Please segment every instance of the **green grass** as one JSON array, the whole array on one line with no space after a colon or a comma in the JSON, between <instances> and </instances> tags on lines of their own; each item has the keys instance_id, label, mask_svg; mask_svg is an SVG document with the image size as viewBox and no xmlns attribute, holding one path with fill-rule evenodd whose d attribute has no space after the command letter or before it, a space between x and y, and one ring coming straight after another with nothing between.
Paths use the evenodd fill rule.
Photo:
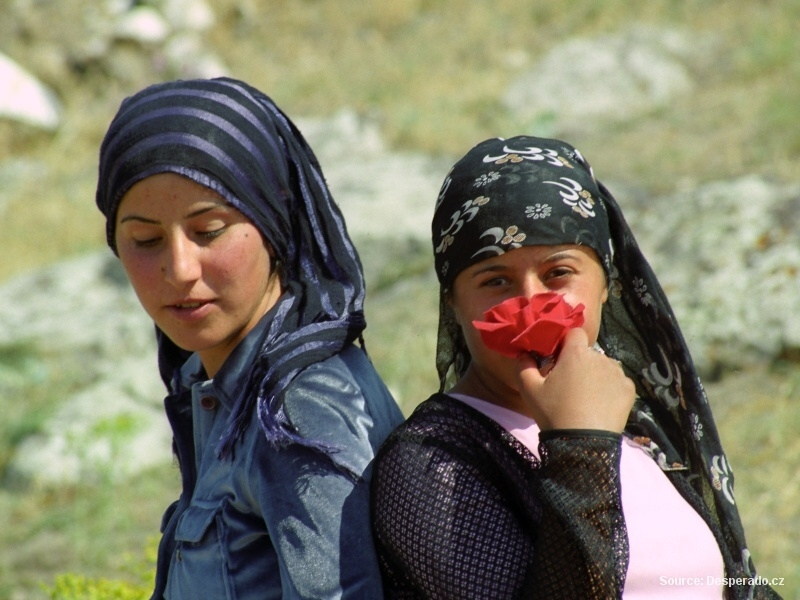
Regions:
<instances>
[{"instance_id":1,"label":"green grass","mask_svg":"<svg viewBox=\"0 0 800 600\"><path fill-rule=\"evenodd\" d=\"M231 67L232 75L249 81L272 96L292 116L330 116L347 106L378 122L390 147L455 157L486 136L548 132L548 117L527 125L504 109L499 99L507 86L553 46L573 36L607 34L636 23L685 28L715 39L724 50L697 67L698 90L653 114L597 132L577 131L570 139L588 157L602 179L629 182L653 193L671 192L685 179L703 182L753 173L796 181L800 147L800 42L796 32L800 3L767 1L657 0L576 0L567 4L541 0L460 1L456 0L275 0L270 3L212 0L220 24L206 36ZM104 246L103 222L93 204L96 158L101 137L121 98L149 82L145 59L122 80L110 81L93 63L50 82L65 100L64 124L54 136L0 122L0 169L11 163L14 174L0 192L0 225L5 251L0 266L0 281L40 265ZM148 548L164 507L177 495L177 471L167 468L142 475L126 485L109 483L47 491L0 488L0 597L47 598L42 583L52 587L59 572L134 581L128 566ZM754 558L764 576L786 577L785 598L800 598L800 513L798 422L797 363L782 370L750 373L709 387L725 445L737 475L737 495ZM425 248L395 248L403 260L373 265L367 307L370 325L365 334L370 355L407 412L437 387L434 360L438 299ZM0 471L20 438L37 429L58 399L82 383L57 357L41 357L33 348L0 349L0 374L40 368L41 378L23 390L3 378L0 387ZM20 60L35 54L7 21L0 23L0 49ZM53 10L51 3L29 3L32 10ZM66 22L75 11L63 11L57 22Z\"/></svg>"},{"instance_id":2,"label":"green grass","mask_svg":"<svg viewBox=\"0 0 800 600\"><path fill-rule=\"evenodd\" d=\"M158 533L161 515L171 501L177 498L179 491L178 467L165 467L146 472L123 484L81 485L49 490L17 490L0 488L0 513L4 515L4 524L0 538L0 598L48 598L44 586L51 588L56 585L56 577L68 573L87 578L102 578L140 585L144 577L141 566Z\"/></svg>"},{"instance_id":3,"label":"green grass","mask_svg":"<svg viewBox=\"0 0 800 600\"><path fill-rule=\"evenodd\" d=\"M2 481L5 468L13 453L15 448L25 437L38 432L55 404L55 395L72 390L81 377L71 372L67 375L56 365L51 365L32 344L17 343L8 345L0 345L0 408L4 417L0 420L0 481ZM14 400L24 398L24 402Z\"/></svg>"},{"instance_id":4,"label":"green grass","mask_svg":"<svg viewBox=\"0 0 800 600\"><path fill-rule=\"evenodd\" d=\"M796 434L800 429L800 412L797 408L800 397L800 369L795 365L784 365L771 369L761 369L735 375L709 387L708 391L717 420L721 437L736 478L735 495L756 566L764 577L785 577L787 586L775 589L786 598L800 598L800 549L797 542L800 537L800 473L796 467L800 462L800 440Z\"/></svg>"}]
</instances>

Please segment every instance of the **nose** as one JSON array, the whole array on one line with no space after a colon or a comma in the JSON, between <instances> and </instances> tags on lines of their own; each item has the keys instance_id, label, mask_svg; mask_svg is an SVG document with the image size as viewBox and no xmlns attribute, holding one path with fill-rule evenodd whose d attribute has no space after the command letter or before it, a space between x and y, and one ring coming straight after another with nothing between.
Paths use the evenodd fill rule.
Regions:
<instances>
[{"instance_id":1,"label":"nose","mask_svg":"<svg viewBox=\"0 0 800 600\"><path fill-rule=\"evenodd\" d=\"M529 298L536 294L543 293L549 291L547 287L544 283L538 276L536 273L527 273L522 280L521 285L520 295Z\"/></svg>"},{"instance_id":2,"label":"nose","mask_svg":"<svg viewBox=\"0 0 800 600\"><path fill-rule=\"evenodd\" d=\"M162 272L165 280L176 288L199 279L201 271L201 265L198 254L199 248L181 232L171 235L163 257Z\"/></svg>"}]
</instances>

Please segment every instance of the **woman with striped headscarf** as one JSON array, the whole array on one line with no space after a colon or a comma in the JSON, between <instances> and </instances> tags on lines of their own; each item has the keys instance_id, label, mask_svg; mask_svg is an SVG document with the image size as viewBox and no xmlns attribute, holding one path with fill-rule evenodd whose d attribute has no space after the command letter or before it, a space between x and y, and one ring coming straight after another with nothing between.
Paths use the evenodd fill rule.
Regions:
<instances>
[{"instance_id":1,"label":"woman with striped headscarf","mask_svg":"<svg viewBox=\"0 0 800 600\"><path fill-rule=\"evenodd\" d=\"M182 494L164 516L154 598L381 598L381 583L369 525L370 463L378 446L403 416L362 349L364 282L359 258L313 152L289 118L265 95L241 81L222 78L155 84L124 100L101 146L96 203L106 218L108 244L120 259L143 306L155 323L160 373L169 391L165 403L182 476Z\"/></svg>"}]
</instances>

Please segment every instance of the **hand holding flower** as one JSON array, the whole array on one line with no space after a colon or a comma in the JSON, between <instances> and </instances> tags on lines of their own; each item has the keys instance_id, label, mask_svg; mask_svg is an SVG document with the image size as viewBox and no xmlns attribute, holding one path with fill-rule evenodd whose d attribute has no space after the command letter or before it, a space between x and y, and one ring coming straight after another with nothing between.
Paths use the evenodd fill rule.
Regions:
<instances>
[{"instance_id":1,"label":"hand holding flower","mask_svg":"<svg viewBox=\"0 0 800 600\"><path fill-rule=\"evenodd\" d=\"M635 399L635 387L633 381L626 376L620 364L589 346L586 334L581 328L573 328L568 331L563 341L557 364L546 374L535 364L534 360L524 355L518 360L519 390L525 404L542 431L557 429L580 429L609 431L619 433L623 430Z\"/></svg>"}]
</instances>

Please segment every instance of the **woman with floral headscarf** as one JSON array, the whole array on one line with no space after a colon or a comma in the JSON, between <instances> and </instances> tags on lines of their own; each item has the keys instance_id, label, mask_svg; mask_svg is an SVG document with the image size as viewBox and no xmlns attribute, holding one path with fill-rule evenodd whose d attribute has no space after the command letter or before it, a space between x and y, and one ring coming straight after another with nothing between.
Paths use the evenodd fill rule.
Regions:
<instances>
[{"instance_id":1,"label":"woman with floral headscarf","mask_svg":"<svg viewBox=\"0 0 800 600\"><path fill-rule=\"evenodd\" d=\"M437 365L441 385L384 444L376 460L373 482L373 523L388 597L402 598L727 598L769 598L778 596L756 576L732 494L733 478L722 450L706 397L669 304L609 191L595 179L588 163L575 148L558 140L523 137L482 141L455 164L441 188L432 223L435 265L441 288Z\"/></svg>"},{"instance_id":2,"label":"woman with floral headscarf","mask_svg":"<svg viewBox=\"0 0 800 600\"><path fill-rule=\"evenodd\" d=\"M222 79L172 82L150 86L124 101L109 128L101 148L96 203L107 219L107 242L120 259L143 306L155 322L160 372L169 392L165 402L182 477L182 495L164 515L153 598L380 598L382 586L369 523L370 467L374 451L403 417L362 349L356 345L366 325L363 312L364 284L360 262L339 210L330 195L315 156L295 126L268 97L241 81Z\"/></svg>"}]
</instances>

